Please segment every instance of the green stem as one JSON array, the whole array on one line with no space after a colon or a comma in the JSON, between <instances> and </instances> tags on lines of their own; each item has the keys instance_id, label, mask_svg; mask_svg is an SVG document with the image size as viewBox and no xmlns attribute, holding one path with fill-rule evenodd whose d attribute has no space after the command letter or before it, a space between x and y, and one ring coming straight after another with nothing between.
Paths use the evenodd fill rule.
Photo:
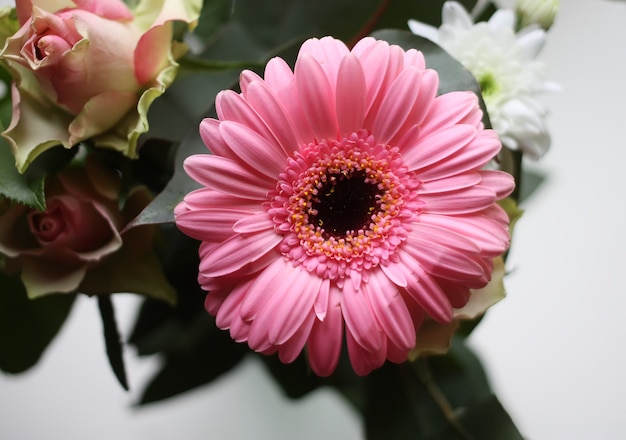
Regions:
<instances>
[{"instance_id":1,"label":"green stem","mask_svg":"<svg viewBox=\"0 0 626 440\"><path fill-rule=\"evenodd\" d=\"M252 61L225 61L207 60L200 58L188 56L184 56L178 62L182 70L187 73L204 72L214 72L235 69L252 69L262 67L264 64L260 62Z\"/></svg>"},{"instance_id":2,"label":"green stem","mask_svg":"<svg viewBox=\"0 0 626 440\"><path fill-rule=\"evenodd\" d=\"M417 377L440 410L450 425L459 435L464 440L472 440L472 437L457 420L456 418L454 409L434 380L428 362L428 358L421 358L414 362L415 368L411 369Z\"/></svg>"}]
</instances>

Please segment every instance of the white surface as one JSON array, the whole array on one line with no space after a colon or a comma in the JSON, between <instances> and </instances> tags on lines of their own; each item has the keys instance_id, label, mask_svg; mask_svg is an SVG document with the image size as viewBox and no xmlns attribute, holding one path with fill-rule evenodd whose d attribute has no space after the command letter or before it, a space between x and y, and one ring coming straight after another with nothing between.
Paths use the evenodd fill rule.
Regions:
<instances>
[{"instance_id":1,"label":"white surface","mask_svg":"<svg viewBox=\"0 0 626 440\"><path fill-rule=\"evenodd\" d=\"M472 337L473 346L481 353L497 393L526 437L533 440L626 439L623 401L626 394L624 338L626 334L624 271L626 242L621 205L626 187L626 107L626 62L623 45L626 40L626 2L603 0L561 1L561 12L542 57L549 63L550 77L563 85L563 93L545 98L552 112L550 125L554 140L552 151L533 167L548 174L548 180L525 206L526 212L516 230L510 262L515 270L507 277L508 298L494 307ZM130 408L139 388L158 361L139 362L132 353L127 353L133 394L126 394L117 386L105 359L96 302L85 298L79 302L65 328L36 368L21 376L0 375L0 438L8 440L59 439L153 439L184 439L359 439L362 435L359 420L345 403L324 390L298 402L289 402L277 391L258 363L248 361L215 384L170 401L143 409ZM121 297L115 302L124 322L130 322L133 298Z\"/></svg>"}]
</instances>

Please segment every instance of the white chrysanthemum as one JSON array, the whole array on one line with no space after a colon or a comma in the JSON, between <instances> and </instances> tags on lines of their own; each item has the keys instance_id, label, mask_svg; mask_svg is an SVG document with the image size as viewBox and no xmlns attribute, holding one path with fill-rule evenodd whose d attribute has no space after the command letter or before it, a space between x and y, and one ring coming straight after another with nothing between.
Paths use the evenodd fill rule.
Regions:
<instances>
[{"instance_id":1,"label":"white chrysanthemum","mask_svg":"<svg viewBox=\"0 0 626 440\"><path fill-rule=\"evenodd\" d=\"M463 64L478 80L493 127L499 135L503 144L513 149L521 149L526 156L535 159L540 158L550 147L550 138L545 121L547 110L536 98L538 94L555 89L554 84L545 80L544 71L544 64L535 58L545 43L546 32L536 27L527 27L516 34L515 27L516 18L513 10L499 10L486 22L475 23L462 5L454 1L444 3L442 14L442 25L438 29L427 24L412 20L408 21L411 32L429 39L437 43Z\"/></svg>"}]
</instances>

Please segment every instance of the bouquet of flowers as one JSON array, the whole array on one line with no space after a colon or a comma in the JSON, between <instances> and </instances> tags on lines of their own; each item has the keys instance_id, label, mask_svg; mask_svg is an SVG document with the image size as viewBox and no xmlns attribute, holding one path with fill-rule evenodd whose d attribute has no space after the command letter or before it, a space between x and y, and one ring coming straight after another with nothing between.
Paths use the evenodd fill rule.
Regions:
<instances>
[{"instance_id":1,"label":"bouquet of flowers","mask_svg":"<svg viewBox=\"0 0 626 440\"><path fill-rule=\"evenodd\" d=\"M121 387L128 388L123 350L130 343L140 356L160 354L164 360L158 372L143 388L140 405L162 400L216 380L247 356L258 355L288 396L298 398L320 387L334 387L362 414L368 438L522 438L490 388L485 372L465 341L488 308L504 297L505 261L521 195L524 159L540 159L551 143L539 94L555 89L536 59L559 7L555 0L521 0L517 2L354 0L343 1L163 0L19 0L0 11L0 72L5 89L0 105L0 370L18 374L33 366L62 326L78 295L94 296L101 314L108 359ZM114 297L124 292L143 296L132 333L122 341L115 318Z\"/></svg>"}]
</instances>

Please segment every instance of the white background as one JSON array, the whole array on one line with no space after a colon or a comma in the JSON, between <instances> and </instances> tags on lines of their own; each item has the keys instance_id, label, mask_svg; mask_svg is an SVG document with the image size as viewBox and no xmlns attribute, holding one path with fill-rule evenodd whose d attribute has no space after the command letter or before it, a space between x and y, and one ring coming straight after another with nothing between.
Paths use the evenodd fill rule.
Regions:
<instances>
[{"instance_id":1,"label":"white background","mask_svg":"<svg viewBox=\"0 0 626 440\"><path fill-rule=\"evenodd\" d=\"M550 124L554 147L542 161L528 166L548 176L544 184L525 205L526 213L517 226L510 260L513 271L507 278L508 298L494 307L472 337L472 344L483 358L496 391L526 437L533 440L626 439L625 408L626 290L624 286L626 238L622 205L626 188L626 55L626 2L605 0L572 0L561 2L561 11L542 56L547 61L551 78L562 84L563 92L545 98L551 110ZM79 301L64 329L35 368L18 376L0 374L0 438L8 440L58 439L183 439L362 439L360 420L333 392L324 389L294 403L281 395L257 361L246 361L218 382L175 399L143 408L132 408L132 403L159 360L138 360L130 350L126 355L133 391L127 395L117 385L105 359L96 301L84 298ZM128 296L115 300L124 331L128 331L136 301Z\"/></svg>"}]
</instances>

